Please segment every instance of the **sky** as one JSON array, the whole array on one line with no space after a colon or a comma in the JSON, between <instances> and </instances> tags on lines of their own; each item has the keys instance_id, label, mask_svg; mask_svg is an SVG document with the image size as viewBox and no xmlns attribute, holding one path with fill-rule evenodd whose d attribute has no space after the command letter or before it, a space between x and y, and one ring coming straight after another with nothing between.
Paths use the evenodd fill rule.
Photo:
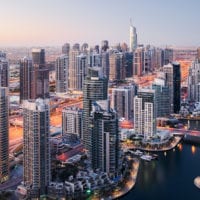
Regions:
<instances>
[{"instance_id":1,"label":"sky","mask_svg":"<svg viewBox=\"0 0 200 200\"><path fill-rule=\"evenodd\" d=\"M159 46L171 45L176 46L200 46L200 28L199 24L200 14L199 10L200 6L200 0L0 0L0 46L32 46L37 45L44 46L61 45L67 42L72 44L77 42L81 44L86 42L91 45L100 44L102 40L108 40L111 45L124 42L129 43L129 32L130 18L132 18L132 24L137 28L138 42L141 44L149 44Z\"/></svg>"}]
</instances>

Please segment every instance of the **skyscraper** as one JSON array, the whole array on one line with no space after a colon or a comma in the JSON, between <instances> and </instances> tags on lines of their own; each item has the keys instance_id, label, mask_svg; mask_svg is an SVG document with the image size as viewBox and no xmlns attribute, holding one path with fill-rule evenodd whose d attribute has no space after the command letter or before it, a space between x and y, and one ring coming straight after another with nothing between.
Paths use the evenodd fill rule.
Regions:
<instances>
[{"instance_id":1,"label":"skyscraper","mask_svg":"<svg viewBox=\"0 0 200 200\"><path fill-rule=\"evenodd\" d=\"M93 68L88 68L88 74L85 80L84 79L83 90L83 142L87 150L91 150L90 149L92 145L91 140L91 136L88 130L89 123L88 122L90 114L90 113L92 110L92 103L93 101L102 100L106 100L107 98L107 94L108 80L103 76L102 69L101 67L91 67Z\"/></svg>"},{"instance_id":2,"label":"skyscraper","mask_svg":"<svg viewBox=\"0 0 200 200\"><path fill-rule=\"evenodd\" d=\"M68 90L68 77L69 75L68 76L69 71L68 73L69 67L69 58L68 56L63 54L64 55L59 56L56 60L56 92L59 93L66 93Z\"/></svg>"},{"instance_id":3,"label":"skyscraper","mask_svg":"<svg viewBox=\"0 0 200 200\"><path fill-rule=\"evenodd\" d=\"M134 125L135 131L137 134L141 134L144 135L144 138L147 139L150 137L154 136L156 132L156 102L155 91L151 89L140 89L137 94L137 95L134 99Z\"/></svg>"},{"instance_id":4,"label":"skyscraper","mask_svg":"<svg viewBox=\"0 0 200 200\"><path fill-rule=\"evenodd\" d=\"M24 167L23 182L24 185L27 189L31 198L37 198L41 195L43 195L47 193L46 189L50 181L51 173L50 145L49 142L49 120L50 122L49 113L49 99L36 99L38 100L29 101L25 100L23 103L23 120L24 128L23 126L24 140L24 148L23 150L24 154L23 163Z\"/></svg>"},{"instance_id":5,"label":"skyscraper","mask_svg":"<svg viewBox=\"0 0 200 200\"><path fill-rule=\"evenodd\" d=\"M107 99L103 101L100 101L101 106L100 104L99 106L98 101L92 103L92 110L89 119L89 132L91 136L92 144L90 152L91 158L92 167L95 171L95 169L99 169L105 172L107 172L110 177L115 177L118 175L120 168L120 162L119 158L120 150L119 145L118 124L118 120L116 112L115 112L109 108ZM102 104L106 105L103 108Z\"/></svg>"},{"instance_id":6,"label":"skyscraper","mask_svg":"<svg viewBox=\"0 0 200 200\"><path fill-rule=\"evenodd\" d=\"M189 100L194 101L200 101L200 89L199 91L200 85L200 59L197 58L192 64L193 65L189 68L188 83L188 96Z\"/></svg>"},{"instance_id":7,"label":"skyscraper","mask_svg":"<svg viewBox=\"0 0 200 200\"><path fill-rule=\"evenodd\" d=\"M43 49L37 48L39 49L34 48L36 49L32 49L32 56L33 64L35 65L39 65L42 66L40 65L44 66L45 64L45 50Z\"/></svg>"},{"instance_id":8,"label":"skyscraper","mask_svg":"<svg viewBox=\"0 0 200 200\"><path fill-rule=\"evenodd\" d=\"M32 55L33 69L31 73L31 86L32 90L31 95L31 99L43 98L44 99L49 97L49 71L47 67L46 68L45 57L45 50L43 49L33 49L32 51Z\"/></svg>"},{"instance_id":9,"label":"skyscraper","mask_svg":"<svg viewBox=\"0 0 200 200\"><path fill-rule=\"evenodd\" d=\"M109 46L109 42L107 40L103 40L101 43L101 46L102 52L106 52L108 50Z\"/></svg>"},{"instance_id":10,"label":"skyscraper","mask_svg":"<svg viewBox=\"0 0 200 200\"><path fill-rule=\"evenodd\" d=\"M173 62L173 49L169 48L165 48L163 52L163 65L166 65Z\"/></svg>"},{"instance_id":11,"label":"skyscraper","mask_svg":"<svg viewBox=\"0 0 200 200\"><path fill-rule=\"evenodd\" d=\"M33 93L33 88L31 86L31 82L33 77L31 77L32 72L33 68L32 63L32 59L28 57L24 57L24 58L20 60L20 102L22 103L23 100L26 100L31 99L31 93Z\"/></svg>"},{"instance_id":12,"label":"skyscraper","mask_svg":"<svg viewBox=\"0 0 200 200\"><path fill-rule=\"evenodd\" d=\"M118 117L122 117L126 119L127 120L129 120L133 118L133 99L136 93L136 85L129 85L131 86L127 86L118 88L114 88L112 89L111 104L111 108L112 108L117 111Z\"/></svg>"},{"instance_id":13,"label":"skyscraper","mask_svg":"<svg viewBox=\"0 0 200 200\"><path fill-rule=\"evenodd\" d=\"M166 84L169 88L170 92L170 109L171 113L179 113L181 100L181 77L180 64L176 62L171 63L173 64L169 63L168 65L164 65L163 70L164 74L165 72L166 80Z\"/></svg>"},{"instance_id":14,"label":"skyscraper","mask_svg":"<svg viewBox=\"0 0 200 200\"><path fill-rule=\"evenodd\" d=\"M69 57L70 45L69 43L65 43L62 47L62 54L68 55Z\"/></svg>"},{"instance_id":15,"label":"skyscraper","mask_svg":"<svg viewBox=\"0 0 200 200\"><path fill-rule=\"evenodd\" d=\"M159 117L168 117L170 114L170 91L168 86L166 86L165 79L157 78L154 81L153 85L152 83L152 89L156 90L155 91L156 99L156 116Z\"/></svg>"},{"instance_id":16,"label":"skyscraper","mask_svg":"<svg viewBox=\"0 0 200 200\"><path fill-rule=\"evenodd\" d=\"M143 47L139 47L134 51L134 55L133 57L134 61L133 66L133 75L136 76L141 76L144 70L144 49Z\"/></svg>"},{"instance_id":17,"label":"skyscraper","mask_svg":"<svg viewBox=\"0 0 200 200\"><path fill-rule=\"evenodd\" d=\"M80 50L80 45L78 44L74 44L72 49L70 50L69 55L69 86L68 84L69 90L77 90L78 88L78 84L77 86L78 80L78 76L79 78L78 74L80 73L79 71L78 58L77 58L80 54L81 53Z\"/></svg>"},{"instance_id":18,"label":"skyscraper","mask_svg":"<svg viewBox=\"0 0 200 200\"><path fill-rule=\"evenodd\" d=\"M0 51L0 86L3 87L9 87L9 67L8 60L6 58L6 53L4 53Z\"/></svg>"},{"instance_id":19,"label":"skyscraper","mask_svg":"<svg viewBox=\"0 0 200 200\"><path fill-rule=\"evenodd\" d=\"M1 119L0 125L1 123L0 130L0 183L5 182L9 177L9 145L8 143L9 121L8 117L9 113L9 105L8 98L9 100L8 93L8 88L4 87L0 87L0 121Z\"/></svg>"},{"instance_id":20,"label":"skyscraper","mask_svg":"<svg viewBox=\"0 0 200 200\"><path fill-rule=\"evenodd\" d=\"M113 80L111 81L118 80L124 80L126 75L126 73L124 53L118 52L112 52L109 57L110 68L109 71L109 80Z\"/></svg>"},{"instance_id":21,"label":"skyscraper","mask_svg":"<svg viewBox=\"0 0 200 200\"><path fill-rule=\"evenodd\" d=\"M130 23L130 30L129 35L130 33L129 43L130 41L129 48L130 46L130 51L134 51L137 47L137 37L136 28L133 26L131 20Z\"/></svg>"},{"instance_id":22,"label":"skyscraper","mask_svg":"<svg viewBox=\"0 0 200 200\"><path fill-rule=\"evenodd\" d=\"M126 78L134 76L133 75L133 53L131 52L124 52L125 62L125 67L126 75L125 76Z\"/></svg>"},{"instance_id":23,"label":"skyscraper","mask_svg":"<svg viewBox=\"0 0 200 200\"><path fill-rule=\"evenodd\" d=\"M82 125L83 121L82 117L83 113L82 109L74 107L67 107L62 110L62 135L66 135L75 134L80 138L82 139Z\"/></svg>"},{"instance_id":24,"label":"skyscraper","mask_svg":"<svg viewBox=\"0 0 200 200\"><path fill-rule=\"evenodd\" d=\"M103 71L104 76L107 78L109 78L110 65L109 60L109 53L107 52L102 52L101 57L102 55L102 59L101 63Z\"/></svg>"}]
</instances>

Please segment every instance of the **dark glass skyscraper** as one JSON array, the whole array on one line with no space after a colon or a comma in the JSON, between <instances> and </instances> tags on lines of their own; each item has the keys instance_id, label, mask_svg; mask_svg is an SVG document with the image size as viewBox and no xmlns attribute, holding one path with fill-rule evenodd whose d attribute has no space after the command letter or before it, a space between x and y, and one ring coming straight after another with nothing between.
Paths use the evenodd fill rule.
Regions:
<instances>
[{"instance_id":1,"label":"dark glass skyscraper","mask_svg":"<svg viewBox=\"0 0 200 200\"><path fill-rule=\"evenodd\" d=\"M44 99L49 97L49 71L47 67L46 68L45 57L45 50L43 49L33 49L32 52L33 69L31 72L31 86L33 89L31 95L31 99L43 98Z\"/></svg>"},{"instance_id":2,"label":"dark glass skyscraper","mask_svg":"<svg viewBox=\"0 0 200 200\"><path fill-rule=\"evenodd\" d=\"M23 100L26 100L31 99L31 95L33 92L33 87L31 87L32 80L31 73L33 69L32 63L32 59L27 57L24 57L24 58L20 60L20 102L22 103Z\"/></svg>"},{"instance_id":3,"label":"dark glass skyscraper","mask_svg":"<svg viewBox=\"0 0 200 200\"><path fill-rule=\"evenodd\" d=\"M120 166L120 159L119 157L120 153L118 129L118 120L117 113L110 109L108 105L109 104L108 100L103 100L105 101L99 101L93 102L92 106L92 110L89 119L89 132L91 136L92 144L90 153L91 157L92 168L95 170L100 169L108 174L112 178L117 176L119 172Z\"/></svg>"},{"instance_id":4,"label":"dark glass skyscraper","mask_svg":"<svg viewBox=\"0 0 200 200\"><path fill-rule=\"evenodd\" d=\"M94 101L101 100L105 100L107 99L107 95L108 79L103 76L102 69L101 67L94 67L88 69L88 75L84 81L83 88L83 142L85 146L86 149L89 150L91 149L91 136L88 130L88 122L91 110L92 110L92 102Z\"/></svg>"},{"instance_id":5,"label":"dark glass skyscraper","mask_svg":"<svg viewBox=\"0 0 200 200\"><path fill-rule=\"evenodd\" d=\"M176 62L172 62L174 63L166 65L163 68L164 74L165 72L166 80L166 84L169 88L170 92L170 107L171 113L179 113L180 108L181 96L181 79L180 64Z\"/></svg>"}]
</instances>

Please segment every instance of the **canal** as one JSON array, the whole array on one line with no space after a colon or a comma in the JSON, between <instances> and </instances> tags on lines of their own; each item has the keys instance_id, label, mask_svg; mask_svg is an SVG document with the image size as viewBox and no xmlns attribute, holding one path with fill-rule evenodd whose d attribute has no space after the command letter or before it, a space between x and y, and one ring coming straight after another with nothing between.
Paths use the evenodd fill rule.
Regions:
<instances>
[{"instance_id":1,"label":"canal","mask_svg":"<svg viewBox=\"0 0 200 200\"><path fill-rule=\"evenodd\" d=\"M196 146L184 143L185 144L180 144L173 150L166 152L159 153L159 159L150 162L144 161L140 161L140 167L135 187L126 195L120 198L122 200L180 200L190 200L188 199L199 200L200 198L200 189L196 188L193 182L194 178L200 175L200 146Z\"/></svg>"}]
</instances>

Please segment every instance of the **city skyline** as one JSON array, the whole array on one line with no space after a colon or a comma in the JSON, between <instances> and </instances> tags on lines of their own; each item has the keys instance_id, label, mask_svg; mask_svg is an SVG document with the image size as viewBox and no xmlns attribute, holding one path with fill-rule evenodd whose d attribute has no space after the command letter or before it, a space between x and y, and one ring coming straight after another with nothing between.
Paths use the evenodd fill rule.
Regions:
<instances>
[{"instance_id":1,"label":"city skyline","mask_svg":"<svg viewBox=\"0 0 200 200\"><path fill-rule=\"evenodd\" d=\"M67 42L71 43L80 42L80 43L87 42L92 45L99 43L104 39L108 40L111 45L121 42L125 42L129 45L129 19L132 18L133 24L137 29L138 39L138 43L158 45L193 46L198 46L198 36L200 32L200 28L194 23L199 16L198 10L200 3L196 0L191 2L178 0L165 2L156 0L150 2L133 0L121 1L116 1L112 0L108 1L103 0L96 2L90 0L80 1L67 1L61 0L55 1L51 0L35 1L27 1L23 0L19 2L16 0L12 1L4 1L1 5L0 12L0 16L3 20L1 25L0 40L0 46L31 46L38 45L42 46L49 45L61 45Z\"/></svg>"}]
</instances>

